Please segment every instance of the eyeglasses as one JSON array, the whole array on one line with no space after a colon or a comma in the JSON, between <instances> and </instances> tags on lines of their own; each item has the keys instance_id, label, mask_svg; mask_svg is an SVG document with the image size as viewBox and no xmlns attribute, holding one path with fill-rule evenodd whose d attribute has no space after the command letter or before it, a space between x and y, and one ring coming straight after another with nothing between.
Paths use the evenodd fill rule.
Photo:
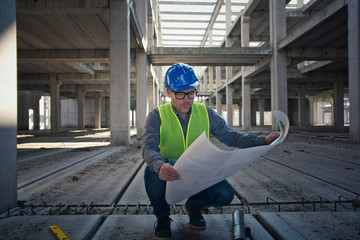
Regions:
<instances>
[{"instance_id":1,"label":"eyeglasses","mask_svg":"<svg viewBox=\"0 0 360 240\"><path fill-rule=\"evenodd\" d=\"M188 97L188 99L194 99L196 97L197 93L198 93L196 89L194 90L196 91L186 92L188 93L182 92L171 91L174 93L177 100L181 100L185 98L186 94Z\"/></svg>"}]
</instances>

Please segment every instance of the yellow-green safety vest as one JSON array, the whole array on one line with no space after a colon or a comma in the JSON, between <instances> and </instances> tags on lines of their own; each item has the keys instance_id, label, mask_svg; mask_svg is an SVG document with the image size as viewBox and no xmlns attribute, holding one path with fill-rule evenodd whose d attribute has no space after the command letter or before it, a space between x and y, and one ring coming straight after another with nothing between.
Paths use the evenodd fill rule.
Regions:
<instances>
[{"instance_id":1,"label":"yellow-green safety vest","mask_svg":"<svg viewBox=\"0 0 360 240\"><path fill-rule=\"evenodd\" d=\"M205 131L208 138L209 138L209 132L210 126L208 113L205 104L201 103L193 103L185 140L182 128L179 120L174 112L172 108L171 103L168 103L158 107L159 113L161 119L160 134L160 142L159 147L161 156L168 159L178 159L181 155L191 144L199 136Z\"/></svg>"}]
</instances>

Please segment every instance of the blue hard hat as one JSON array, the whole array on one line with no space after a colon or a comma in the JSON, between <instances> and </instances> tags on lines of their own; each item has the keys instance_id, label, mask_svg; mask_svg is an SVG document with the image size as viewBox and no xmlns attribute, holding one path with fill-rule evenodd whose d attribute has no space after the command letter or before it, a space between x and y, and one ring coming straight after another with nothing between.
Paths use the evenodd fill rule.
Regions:
<instances>
[{"instance_id":1,"label":"blue hard hat","mask_svg":"<svg viewBox=\"0 0 360 240\"><path fill-rule=\"evenodd\" d=\"M189 65L182 63L177 63L173 65L167 70L165 77L165 87L170 89L171 90L176 91L180 91L190 89L199 86L199 82L193 70Z\"/></svg>"}]
</instances>

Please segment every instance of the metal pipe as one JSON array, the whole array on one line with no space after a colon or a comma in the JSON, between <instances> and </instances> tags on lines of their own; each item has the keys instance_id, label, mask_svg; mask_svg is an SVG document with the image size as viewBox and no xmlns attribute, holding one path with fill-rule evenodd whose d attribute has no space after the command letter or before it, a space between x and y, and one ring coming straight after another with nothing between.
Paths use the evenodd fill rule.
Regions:
<instances>
[{"instance_id":1,"label":"metal pipe","mask_svg":"<svg viewBox=\"0 0 360 240\"><path fill-rule=\"evenodd\" d=\"M238 209L233 212L233 239L236 240L244 240L246 239L244 217L244 212Z\"/></svg>"}]
</instances>

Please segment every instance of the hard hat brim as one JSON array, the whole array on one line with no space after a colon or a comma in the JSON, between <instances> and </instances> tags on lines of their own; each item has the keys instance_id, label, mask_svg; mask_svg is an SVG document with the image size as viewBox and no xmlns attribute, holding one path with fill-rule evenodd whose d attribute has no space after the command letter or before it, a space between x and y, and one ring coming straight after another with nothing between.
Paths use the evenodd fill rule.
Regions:
<instances>
[{"instance_id":1,"label":"hard hat brim","mask_svg":"<svg viewBox=\"0 0 360 240\"><path fill-rule=\"evenodd\" d=\"M199 82L197 81L193 83L188 85L176 87L177 88L173 88L167 87L171 90L176 91L181 91L190 89L195 88L198 86L199 86Z\"/></svg>"}]
</instances>

